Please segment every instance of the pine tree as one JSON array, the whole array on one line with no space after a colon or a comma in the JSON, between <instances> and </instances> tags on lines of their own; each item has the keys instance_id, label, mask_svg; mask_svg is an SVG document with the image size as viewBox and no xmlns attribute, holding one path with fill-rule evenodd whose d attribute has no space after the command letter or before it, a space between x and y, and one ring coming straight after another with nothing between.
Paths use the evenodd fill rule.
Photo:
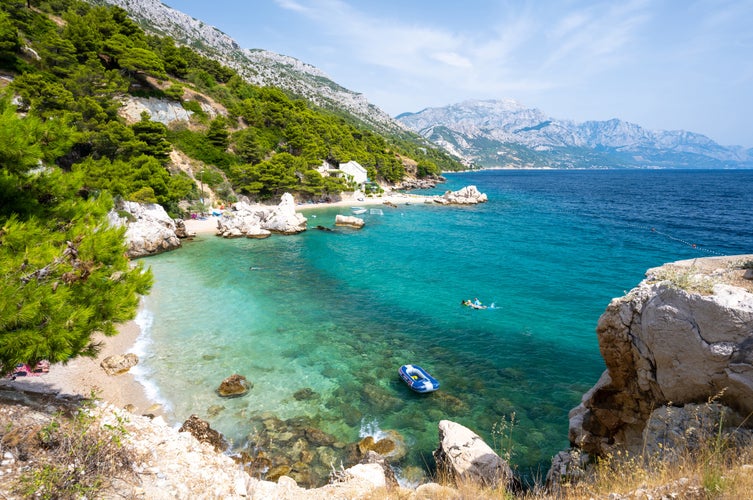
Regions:
<instances>
[{"instance_id":1,"label":"pine tree","mask_svg":"<svg viewBox=\"0 0 753 500\"><path fill-rule=\"evenodd\" d=\"M147 293L151 285L151 274L140 265L132 266L125 254L124 229L111 227L106 217L113 200L105 193L94 195L81 190L80 176L43 165L40 139L47 136L50 141L67 135L58 131L50 135L47 129L54 124L31 116L19 119L6 99L0 102L0 199L4 200L0 206L0 373L10 372L18 362L33 365L44 359L54 362L64 362L74 357L95 354L98 346L91 340L96 331L110 336L116 333L116 325L134 317L141 294ZM55 144L49 144L52 150L60 150Z\"/></svg>"}]
</instances>

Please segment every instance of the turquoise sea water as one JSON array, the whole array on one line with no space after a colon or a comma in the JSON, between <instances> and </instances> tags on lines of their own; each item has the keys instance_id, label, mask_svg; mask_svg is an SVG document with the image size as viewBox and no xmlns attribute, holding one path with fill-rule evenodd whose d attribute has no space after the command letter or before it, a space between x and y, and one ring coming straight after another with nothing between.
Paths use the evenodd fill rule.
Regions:
<instances>
[{"instance_id":1,"label":"turquoise sea water","mask_svg":"<svg viewBox=\"0 0 753 500\"><path fill-rule=\"evenodd\" d=\"M487 171L449 175L437 192L473 184L490 197L488 203L471 207L419 205L382 208L383 215L364 214L364 230L308 231L297 236L227 240L208 235L186 243L182 249L145 260L156 276L152 294L143 300L139 377L168 408L168 416L177 423L196 413L250 454L266 447L258 436L272 418L320 429L337 440L335 445L298 458L305 462L342 460L347 467L347 445L368 434L397 431L407 444L408 454L395 462L402 470L431 469L439 419L449 419L470 427L500 451L503 446L493 430L514 414L512 461L521 471L546 471L553 454L567 447L568 413L604 371L595 334L597 320L610 300L639 283L646 269L679 259L753 252L753 171ZM427 395L413 394L398 377L397 370L404 363L420 364L442 382L439 392ZM255 385L247 396L227 400L215 395L219 382L232 373L242 374ZM349 213L348 208L306 210L310 225L333 226L336 213ZM461 300L476 297L495 308L479 311L460 306ZM313 475L311 485L323 482L325 477Z\"/></svg>"}]
</instances>

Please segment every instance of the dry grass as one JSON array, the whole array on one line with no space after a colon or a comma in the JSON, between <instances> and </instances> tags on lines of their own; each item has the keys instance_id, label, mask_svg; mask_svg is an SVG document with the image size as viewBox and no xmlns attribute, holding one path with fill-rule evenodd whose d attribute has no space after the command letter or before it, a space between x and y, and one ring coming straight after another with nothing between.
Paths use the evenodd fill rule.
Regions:
<instances>
[{"instance_id":1,"label":"dry grass","mask_svg":"<svg viewBox=\"0 0 753 500\"><path fill-rule=\"evenodd\" d=\"M739 422L727 422L729 410L716 403L721 394L704 404L686 406L689 417L680 433L672 433L668 440L639 456L633 456L620 451L593 461L582 467L573 467L570 475L552 488L545 490L542 479L526 491L512 492L503 488L490 488L471 483L453 484L448 478L436 477L435 482L452 487L433 489L430 495L414 497L444 500L469 499L579 500L606 499L614 500L631 499L734 499L751 498L753 490L753 444L750 431L740 432ZM509 442L515 417L503 421L495 429L504 446L515 446ZM369 497L374 500L403 498L399 492L381 491ZM670 408L659 416L668 429L672 427L672 413L678 410ZM514 455L514 450L508 448L499 454ZM582 463L574 450L574 464Z\"/></svg>"},{"instance_id":2,"label":"dry grass","mask_svg":"<svg viewBox=\"0 0 753 500\"><path fill-rule=\"evenodd\" d=\"M120 480L134 480L132 466L135 458L132 451L122 445L126 432L122 421L111 425L102 425L92 416L91 405L86 403L73 414L58 413L43 423L24 424L21 419L8 424L0 434L0 451L8 456L13 456L18 464L24 464L12 474L5 474L7 491L25 498L53 499L66 498L98 498L102 491L117 485Z\"/></svg>"}]
</instances>

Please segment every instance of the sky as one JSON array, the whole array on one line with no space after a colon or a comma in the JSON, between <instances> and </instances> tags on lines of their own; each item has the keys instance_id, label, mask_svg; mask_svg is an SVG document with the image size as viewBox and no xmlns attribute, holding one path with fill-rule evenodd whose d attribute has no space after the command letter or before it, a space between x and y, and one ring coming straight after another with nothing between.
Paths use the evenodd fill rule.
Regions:
<instances>
[{"instance_id":1,"label":"sky","mask_svg":"<svg viewBox=\"0 0 753 500\"><path fill-rule=\"evenodd\" d=\"M246 48L259 48L291 56L324 70L333 81L364 96L391 116L454 104L470 99L514 99L553 118L576 121L620 119L656 130L685 130L703 134L722 145L753 147L753 0L447 0L161 0L168 5L220 29Z\"/></svg>"}]
</instances>

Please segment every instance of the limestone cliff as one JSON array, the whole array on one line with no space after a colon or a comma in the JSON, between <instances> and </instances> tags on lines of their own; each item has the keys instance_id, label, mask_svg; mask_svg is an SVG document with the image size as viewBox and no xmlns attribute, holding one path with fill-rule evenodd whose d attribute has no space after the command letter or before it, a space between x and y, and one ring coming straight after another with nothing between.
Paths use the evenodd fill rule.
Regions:
<instances>
[{"instance_id":1,"label":"limestone cliff","mask_svg":"<svg viewBox=\"0 0 753 500\"><path fill-rule=\"evenodd\" d=\"M570 443L590 454L604 455L616 447L638 452L646 442L645 430L653 411L669 405L678 407L693 403L703 403L713 399L744 417L753 413L753 273L753 255L705 258L677 262L649 270L644 281L624 296L613 300L599 320L597 328L599 346L607 367L597 384L584 396L581 404L570 412Z\"/></svg>"}]
</instances>

